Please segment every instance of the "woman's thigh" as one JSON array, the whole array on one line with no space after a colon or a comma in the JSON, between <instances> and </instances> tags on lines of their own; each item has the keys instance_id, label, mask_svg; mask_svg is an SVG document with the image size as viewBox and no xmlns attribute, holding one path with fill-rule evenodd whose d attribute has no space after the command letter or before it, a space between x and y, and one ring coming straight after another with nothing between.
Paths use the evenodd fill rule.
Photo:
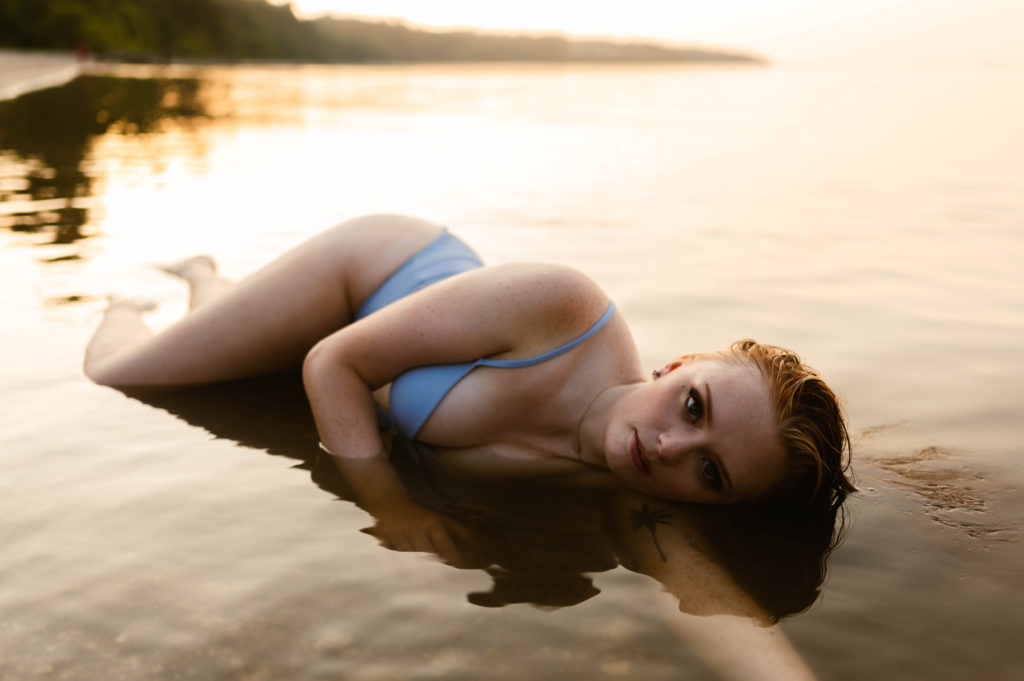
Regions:
<instances>
[{"instance_id":1,"label":"woman's thigh","mask_svg":"<svg viewBox=\"0 0 1024 681\"><path fill-rule=\"evenodd\" d=\"M118 358L118 375L125 375L135 385L203 383L271 372L296 365L316 342L350 322L359 305L411 256L433 241L441 227L422 220L401 216L377 215L349 220L306 241L185 316L141 346Z\"/></svg>"}]
</instances>

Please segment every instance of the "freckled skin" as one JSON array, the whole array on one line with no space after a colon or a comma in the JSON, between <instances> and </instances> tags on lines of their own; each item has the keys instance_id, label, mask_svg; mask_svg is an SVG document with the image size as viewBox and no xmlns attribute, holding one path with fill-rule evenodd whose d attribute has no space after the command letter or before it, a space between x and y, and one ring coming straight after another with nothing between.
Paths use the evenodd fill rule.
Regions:
<instances>
[{"instance_id":1,"label":"freckled skin","mask_svg":"<svg viewBox=\"0 0 1024 681\"><path fill-rule=\"evenodd\" d=\"M613 408L605 434L604 444L608 469L630 487L657 497L697 503L730 503L754 499L770 490L784 475L784 454L766 380L752 364L715 357L685 358L667 366L658 377L626 396ZM725 469L722 491L714 489L707 471L708 462L714 465L711 471ZM646 463L646 471L638 468L630 449L634 437ZM707 391L710 387L713 408L708 419ZM695 405L691 390L696 390L698 401ZM695 420L694 412L705 411Z\"/></svg>"}]
</instances>

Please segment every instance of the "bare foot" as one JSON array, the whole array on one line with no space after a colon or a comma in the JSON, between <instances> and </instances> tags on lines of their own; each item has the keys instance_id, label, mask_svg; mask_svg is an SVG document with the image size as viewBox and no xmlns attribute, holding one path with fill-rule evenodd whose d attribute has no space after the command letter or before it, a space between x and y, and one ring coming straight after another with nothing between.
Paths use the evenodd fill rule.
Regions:
<instances>
[{"instance_id":1,"label":"bare foot","mask_svg":"<svg viewBox=\"0 0 1024 681\"><path fill-rule=\"evenodd\" d=\"M216 263L212 257L208 255L197 255L175 262L157 266L165 272L174 276L178 277L187 281L196 276L208 275L217 273L217 267Z\"/></svg>"},{"instance_id":2,"label":"bare foot","mask_svg":"<svg viewBox=\"0 0 1024 681\"><path fill-rule=\"evenodd\" d=\"M114 309L126 309L133 310L140 314L152 311L156 309L158 305L154 300L141 297L125 297L113 294L107 296L108 304L106 310L108 312Z\"/></svg>"}]
</instances>

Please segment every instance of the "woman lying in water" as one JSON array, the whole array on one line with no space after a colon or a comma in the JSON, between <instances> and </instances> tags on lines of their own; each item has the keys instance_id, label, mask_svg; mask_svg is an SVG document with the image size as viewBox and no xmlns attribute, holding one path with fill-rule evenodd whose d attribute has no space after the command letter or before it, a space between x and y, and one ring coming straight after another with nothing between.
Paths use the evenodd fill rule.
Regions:
<instances>
[{"instance_id":1,"label":"woman lying in water","mask_svg":"<svg viewBox=\"0 0 1024 681\"><path fill-rule=\"evenodd\" d=\"M444 515L411 505L385 453L377 405L387 406L396 431L428 446L452 467L491 478L547 477L590 486L624 487L655 498L703 504L739 504L758 501L808 510L835 508L853 488L845 473L846 430L838 401L826 384L791 352L746 340L720 352L683 356L646 375L626 323L602 290L581 272L557 265L515 264L485 267L468 245L436 225L403 216L370 216L346 222L312 239L235 285L221 278L209 257L192 258L168 269L190 285L190 310L181 321L154 335L141 320L148 305L132 300L113 301L89 344L84 372L97 383L118 387L167 386L215 382L272 372L302 363L304 383L322 443L353 488L360 503L378 519L378 530L394 548L450 553L456 525Z\"/></svg>"}]
</instances>

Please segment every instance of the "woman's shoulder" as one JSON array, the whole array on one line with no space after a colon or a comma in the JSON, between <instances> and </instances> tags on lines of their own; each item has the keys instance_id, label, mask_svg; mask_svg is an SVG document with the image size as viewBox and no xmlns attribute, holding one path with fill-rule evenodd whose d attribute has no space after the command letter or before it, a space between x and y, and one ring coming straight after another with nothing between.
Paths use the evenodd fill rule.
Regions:
<instances>
[{"instance_id":1,"label":"woman's shoulder","mask_svg":"<svg viewBox=\"0 0 1024 681\"><path fill-rule=\"evenodd\" d=\"M538 262L517 262L486 267L479 273L492 279L492 283L506 286L515 293L515 299L532 314L552 314L563 319L571 319L575 317L591 318L595 310L600 314L610 303L609 297L592 278L574 267L559 264Z\"/></svg>"},{"instance_id":2,"label":"woman's shoulder","mask_svg":"<svg viewBox=\"0 0 1024 681\"><path fill-rule=\"evenodd\" d=\"M585 286L600 291L599 287L586 273L572 266L556 263L525 261L491 265L483 268L482 272L494 277L511 280L518 279L524 282L545 283L551 283L569 286Z\"/></svg>"}]
</instances>

